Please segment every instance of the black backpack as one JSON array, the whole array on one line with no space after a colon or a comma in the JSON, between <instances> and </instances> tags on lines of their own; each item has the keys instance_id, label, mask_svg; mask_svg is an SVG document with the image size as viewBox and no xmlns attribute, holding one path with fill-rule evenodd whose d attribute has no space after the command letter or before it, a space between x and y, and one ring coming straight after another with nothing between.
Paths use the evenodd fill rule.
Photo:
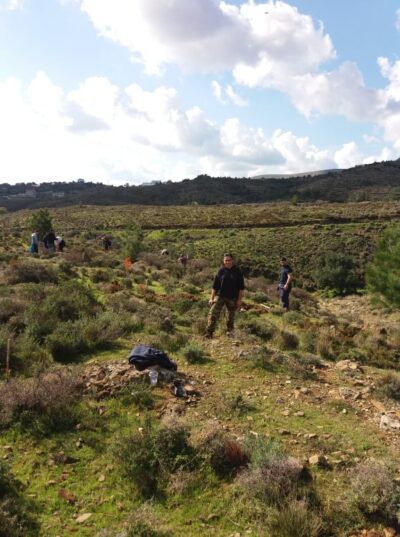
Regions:
<instances>
[{"instance_id":1,"label":"black backpack","mask_svg":"<svg viewBox=\"0 0 400 537\"><path fill-rule=\"evenodd\" d=\"M130 364L134 365L137 370L142 371L150 367L158 366L169 370L176 371L177 369L177 363L171 360L165 352L146 345L139 344L132 349L128 357L128 360Z\"/></svg>"}]
</instances>

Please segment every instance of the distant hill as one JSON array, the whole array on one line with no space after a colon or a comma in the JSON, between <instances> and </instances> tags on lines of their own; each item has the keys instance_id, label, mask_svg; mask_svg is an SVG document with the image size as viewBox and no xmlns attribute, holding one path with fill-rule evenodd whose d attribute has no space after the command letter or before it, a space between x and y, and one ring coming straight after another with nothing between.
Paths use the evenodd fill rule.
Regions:
<instances>
[{"instance_id":1,"label":"distant hill","mask_svg":"<svg viewBox=\"0 0 400 537\"><path fill-rule=\"evenodd\" d=\"M263 179L280 178L285 179L283 178L300 177L305 177L309 176L313 177L321 175L325 175L329 173L339 173L344 170L337 168L333 169L321 170L300 173L284 174L265 174L251 177L254 179Z\"/></svg>"},{"instance_id":2,"label":"distant hill","mask_svg":"<svg viewBox=\"0 0 400 537\"><path fill-rule=\"evenodd\" d=\"M17 185L0 184L0 206L12 211L25 208L58 207L81 204L107 205L134 204L150 205L225 204L259 203L277 201L309 202L322 201L337 202L400 199L400 160L389 161L359 166L343 170L335 170L319 173L300 174L295 176L250 178L212 177L202 174L192 180L186 179L180 182L168 182L136 186L111 186L80 180L68 183L44 183L38 186L32 183L21 183Z\"/></svg>"}]
</instances>

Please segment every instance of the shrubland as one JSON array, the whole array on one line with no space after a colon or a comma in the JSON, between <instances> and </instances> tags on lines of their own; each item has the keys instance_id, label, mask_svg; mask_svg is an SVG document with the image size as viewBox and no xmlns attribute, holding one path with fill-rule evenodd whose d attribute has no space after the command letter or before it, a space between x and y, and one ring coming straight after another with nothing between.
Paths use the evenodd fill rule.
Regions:
<instances>
[{"instance_id":1,"label":"shrubland","mask_svg":"<svg viewBox=\"0 0 400 537\"><path fill-rule=\"evenodd\" d=\"M397 206L380 204L324 206L277 205L241 207L234 211L220 208L149 208L138 214L131 207L102 209L82 207L50 212L56 231L61 231L68 245L62 254L28 255L30 212L2 216L0 251L0 524L0 535L164 536L197 535L251 535L259 537L309 537L362 535L362 530L374 528L383 537L387 528L400 529L398 445L397 429L380 429L380 417L399 420L399 312L379 287L369 287L376 295L367 292L363 275L385 270L380 255L382 235ZM243 309L237 314L235 339L226 338L223 315L214 340L204 341L210 287L222 253L232 249L247 276ZM178 364L178 374L188 390L188 398L175 397L172 380L160 376L158 386L150 388L146 372L132 378L116 367L126 363L129 350L138 342L164 349ZM279 307L276 286L279 255L290 257L296 276L288 314ZM111 251L102 251L100 237L105 231L114 238ZM186 270L177 261L179 251L190 253ZM162 247L170 250L170 256L160 256ZM155 229L147 227L157 213ZM266 227L254 227L258 219Z\"/></svg>"}]
</instances>

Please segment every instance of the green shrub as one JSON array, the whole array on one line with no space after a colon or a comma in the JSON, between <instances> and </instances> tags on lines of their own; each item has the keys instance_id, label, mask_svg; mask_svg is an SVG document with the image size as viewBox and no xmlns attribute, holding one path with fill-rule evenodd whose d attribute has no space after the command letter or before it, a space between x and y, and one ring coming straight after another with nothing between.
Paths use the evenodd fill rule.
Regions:
<instances>
[{"instance_id":1,"label":"green shrub","mask_svg":"<svg viewBox=\"0 0 400 537\"><path fill-rule=\"evenodd\" d=\"M70 429L79 419L78 405L82 392L82 382L77 373L63 368L61 368L27 379L12 379L8 382L0 385L0 425L8 428L11 424L18 423L24 428L40 434L46 434Z\"/></svg>"},{"instance_id":2,"label":"green shrub","mask_svg":"<svg viewBox=\"0 0 400 537\"><path fill-rule=\"evenodd\" d=\"M20 314L24 307L24 304L13 296L8 297L0 298L0 324L8 322L10 318Z\"/></svg>"},{"instance_id":3,"label":"green shrub","mask_svg":"<svg viewBox=\"0 0 400 537\"><path fill-rule=\"evenodd\" d=\"M141 495L148 498L160 492L167 481L170 473L182 468L190 469L194 467L196 460L196 454L188 441L189 434L186 428L176 425L170 427L166 426L156 429L150 420L146 420L141 431L130 436L119 440L115 447L115 455L121 466L124 474L137 488Z\"/></svg>"},{"instance_id":4,"label":"green shrub","mask_svg":"<svg viewBox=\"0 0 400 537\"><path fill-rule=\"evenodd\" d=\"M240 478L240 484L249 496L257 499L269 506L279 506L296 498L300 488L303 469L298 461L291 458L271 454L256 465L251 465L251 467L243 472Z\"/></svg>"},{"instance_id":5,"label":"green shrub","mask_svg":"<svg viewBox=\"0 0 400 537\"><path fill-rule=\"evenodd\" d=\"M54 268L44 263L43 261L31 258L20 258L10 262L9 266L6 272L6 277L9 284L30 283L57 283L58 278Z\"/></svg>"},{"instance_id":6,"label":"green shrub","mask_svg":"<svg viewBox=\"0 0 400 537\"><path fill-rule=\"evenodd\" d=\"M187 312L192 308L194 304L193 300L183 298L179 300L174 304L174 308L178 313L183 314Z\"/></svg>"},{"instance_id":7,"label":"green shrub","mask_svg":"<svg viewBox=\"0 0 400 537\"><path fill-rule=\"evenodd\" d=\"M359 464L354 470L351 483L351 490L357 506L365 515L376 515L381 517L384 523L400 523L400 486L394 479L394 475L389 465L375 460L371 460Z\"/></svg>"},{"instance_id":8,"label":"green shrub","mask_svg":"<svg viewBox=\"0 0 400 537\"><path fill-rule=\"evenodd\" d=\"M371 292L378 293L385 298L388 303L398 307L400 306L400 225L386 229L377 245L372 263L368 267L366 273L367 287Z\"/></svg>"},{"instance_id":9,"label":"green shrub","mask_svg":"<svg viewBox=\"0 0 400 537\"><path fill-rule=\"evenodd\" d=\"M396 400L400 400L400 374L391 372L383 376L379 383L379 388L382 393L388 397Z\"/></svg>"},{"instance_id":10,"label":"green shrub","mask_svg":"<svg viewBox=\"0 0 400 537\"><path fill-rule=\"evenodd\" d=\"M281 510L277 510L270 519L267 524L267 528L274 537L318 537L322 528L322 523L319 517L308 509L306 501L292 501Z\"/></svg>"},{"instance_id":11,"label":"green shrub","mask_svg":"<svg viewBox=\"0 0 400 537\"><path fill-rule=\"evenodd\" d=\"M47 208L43 208L32 214L29 224L32 231L36 231L40 240L42 240L45 234L53 228L51 216Z\"/></svg>"},{"instance_id":12,"label":"green shrub","mask_svg":"<svg viewBox=\"0 0 400 537\"><path fill-rule=\"evenodd\" d=\"M132 222L125 231L122 235L121 239L123 244L122 251L122 255L125 257L129 257L132 261L136 260L138 255L142 251L143 245L144 234L139 224Z\"/></svg>"},{"instance_id":13,"label":"green shrub","mask_svg":"<svg viewBox=\"0 0 400 537\"><path fill-rule=\"evenodd\" d=\"M148 382L141 378L139 381L133 381L126 385L122 391L120 392L120 396L123 400L126 405L130 405L133 403L141 410L150 409L154 408L155 399L153 391L150 387Z\"/></svg>"},{"instance_id":14,"label":"green shrub","mask_svg":"<svg viewBox=\"0 0 400 537\"><path fill-rule=\"evenodd\" d=\"M80 354L88 349L88 345L84 338L81 322L64 322L57 324L52 333L47 337L45 342L48 349L55 361L65 363L73 361Z\"/></svg>"},{"instance_id":15,"label":"green shrub","mask_svg":"<svg viewBox=\"0 0 400 537\"><path fill-rule=\"evenodd\" d=\"M356 292L363 284L361 279L357 272L357 266L353 258L345 254L337 252L328 252L321 256L317 269L314 274L315 281L320 288L331 290L336 295L344 295Z\"/></svg>"},{"instance_id":16,"label":"green shrub","mask_svg":"<svg viewBox=\"0 0 400 537\"><path fill-rule=\"evenodd\" d=\"M182 353L187 362L192 364L195 363L201 363L205 361L206 357L206 353L200 344L196 342L192 342L187 345L183 348Z\"/></svg>"},{"instance_id":17,"label":"green shrub","mask_svg":"<svg viewBox=\"0 0 400 537\"><path fill-rule=\"evenodd\" d=\"M0 537L33 537L39 534L39 525L30 512L30 506L28 502L24 500L22 493L22 486L12 475L4 463L0 461Z\"/></svg>"},{"instance_id":18,"label":"green shrub","mask_svg":"<svg viewBox=\"0 0 400 537\"><path fill-rule=\"evenodd\" d=\"M267 323L258 319L250 318L248 319L243 319L238 323L240 327L244 329L247 333L258 336L260 338L265 341L272 339L278 329L272 324Z\"/></svg>"},{"instance_id":19,"label":"green shrub","mask_svg":"<svg viewBox=\"0 0 400 537\"><path fill-rule=\"evenodd\" d=\"M53 361L52 357L47 348L45 347L34 339L26 332L19 335L12 344L12 352L11 369L27 375L34 375L38 374L49 367Z\"/></svg>"},{"instance_id":20,"label":"green shrub","mask_svg":"<svg viewBox=\"0 0 400 537\"><path fill-rule=\"evenodd\" d=\"M297 335L293 333L282 330L278 330L274 335L273 341L276 346L280 349L285 350L292 350L298 348L299 341Z\"/></svg>"},{"instance_id":21,"label":"green shrub","mask_svg":"<svg viewBox=\"0 0 400 537\"><path fill-rule=\"evenodd\" d=\"M167 530L161 529L162 524L149 504L143 504L130 515L127 525L127 530L126 537L173 537L173 534Z\"/></svg>"},{"instance_id":22,"label":"green shrub","mask_svg":"<svg viewBox=\"0 0 400 537\"><path fill-rule=\"evenodd\" d=\"M315 330L308 330L306 331L301 334L300 346L304 351L312 353L316 352L316 343L317 335Z\"/></svg>"}]
</instances>

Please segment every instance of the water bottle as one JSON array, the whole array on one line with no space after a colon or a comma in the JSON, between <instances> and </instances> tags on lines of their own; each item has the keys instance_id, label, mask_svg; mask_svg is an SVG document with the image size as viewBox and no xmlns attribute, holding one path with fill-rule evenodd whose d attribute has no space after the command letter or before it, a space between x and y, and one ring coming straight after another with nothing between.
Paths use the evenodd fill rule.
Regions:
<instances>
[{"instance_id":1,"label":"water bottle","mask_svg":"<svg viewBox=\"0 0 400 537\"><path fill-rule=\"evenodd\" d=\"M154 369L150 369L149 372L150 385L153 386L157 385L158 375L158 371Z\"/></svg>"}]
</instances>

